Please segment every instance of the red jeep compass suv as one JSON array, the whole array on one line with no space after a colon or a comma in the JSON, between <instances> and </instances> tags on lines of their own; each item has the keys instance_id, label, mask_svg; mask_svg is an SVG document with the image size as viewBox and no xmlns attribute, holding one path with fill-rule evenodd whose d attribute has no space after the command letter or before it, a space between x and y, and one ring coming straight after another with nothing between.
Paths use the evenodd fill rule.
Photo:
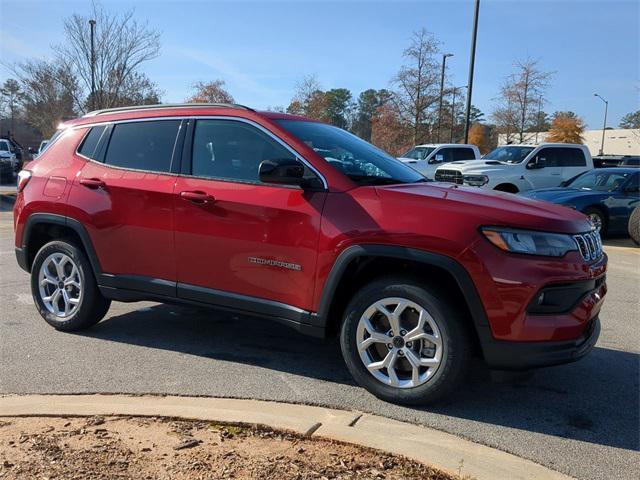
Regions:
<instances>
[{"instance_id":1,"label":"red jeep compass suv","mask_svg":"<svg viewBox=\"0 0 640 480\"><path fill-rule=\"evenodd\" d=\"M344 130L302 117L257 111L238 105L192 104L123 108L94 112L63 125L42 154L19 174L19 192L14 210L16 256L21 267L31 274L32 296L42 317L57 330L70 331L93 326L105 316L112 300L182 302L244 312L276 320L312 336L339 335L344 360L356 381L378 397L398 403L422 403L442 397L463 378L472 354L480 354L492 368L519 369L571 362L590 352L600 333L598 316L606 290L606 262L599 236L585 216L569 209L503 193L428 182L419 173Z\"/></svg>"}]
</instances>

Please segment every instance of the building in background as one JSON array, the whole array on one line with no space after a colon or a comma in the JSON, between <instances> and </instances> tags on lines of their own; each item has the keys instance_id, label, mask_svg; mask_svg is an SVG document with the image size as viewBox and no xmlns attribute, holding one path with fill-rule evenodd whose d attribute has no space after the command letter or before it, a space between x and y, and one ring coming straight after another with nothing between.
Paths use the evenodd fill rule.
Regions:
<instances>
[{"instance_id":1,"label":"building in background","mask_svg":"<svg viewBox=\"0 0 640 480\"><path fill-rule=\"evenodd\" d=\"M640 155L640 129L605 129L604 155ZM602 140L602 129L598 130L585 130L583 133L584 143L589 149L592 155L595 156L599 154ZM526 132L524 143L533 145L543 143L546 141L547 132ZM507 143L507 134L500 134L498 137L498 145L503 145ZM518 143L516 139L517 135L511 133L511 143Z\"/></svg>"}]
</instances>

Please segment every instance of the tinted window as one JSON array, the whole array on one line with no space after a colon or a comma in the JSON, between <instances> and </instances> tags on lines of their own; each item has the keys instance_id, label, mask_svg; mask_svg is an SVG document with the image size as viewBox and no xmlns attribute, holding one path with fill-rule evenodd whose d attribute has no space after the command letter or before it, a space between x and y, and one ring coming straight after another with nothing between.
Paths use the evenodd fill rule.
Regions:
<instances>
[{"instance_id":1,"label":"tinted window","mask_svg":"<svg viewBox=\"0 0 640 480\"><path fill-rule=\"evenodd\" d=\"M176 120L164 120L160 121L146 121L142 122L118 124L114 126L105 158L105 163L115 166L133 169L163 172L170 172L172 156L180 121Z\"/></svg>"},{"instance_id":2,"label":"tinted window","mask_svg":"<svg viewBox=\"0 0 640 480\"><path fill-rule=\"evenodd\" d=\"M433 160L438 163L444 163L454 161L455 155L455 150L457 149L451 148L442 148L435 153Z\"/></svg>"},{"instance_id":3,"label":"tinted window","mask_svg":"<svg viewBox=\"0 0 640 480\"><path fill-rule=\"evenodd\" d=\"M623 172L596 170L591 170L577 177L567 185L570 188L589 190L594 190L606 192L610 192L619 190L624 186L628 184L633 184L632 174L627 172Z\"/></svg>"},{"instance_id":4,"label":"tinted window","mask_svg":"<svg viewBox=\"0 0 640 480\"><path fill-rule=\"evenodd\" d=\"M582 150L575 148L560 148L561 151L559 155L559 160L561 165L566 167L575 166L586 166L586 159Z\"/></svg>"},{"instance_id":5,"label":"tinted window","mask_svg":"<svg viewBox=\"0 0 640 480\"><path fill-rule=\"evenodd\" d=\"M192 165L192 174L196 176L218 178L250 182L259 182L258 167L263 160L285 159L296 159L295 155L262 131L250 125L241 122L224 120L201 120L196 122L193 144Z\"/></svg>"},{"instance_id":6,"label":"tinted window","mask_svg":"<svg viewBox=\"0 0 640 480\"><path fill-rule=\"evenodd\" d=\"M101 137L106 127L107 126L99 126L91 128L89 132L86 136L78 152L79 153L84 156L92 159L96 159L97 149L98 144Z\"/></svg>"},{"instance_id":7,"label":"tinted window","mask_svg":"<svg viewBox=\"0 0 640 480\"><path fill-rule=\"evenodd\" d=\"M544 162L544 167L556 167L561 166L559 159L562 156L558 154L565 149L555 148L543 148L536 155L540 160Z\"/></svg>"},{"instance_id":8,"label":"tinted window","mask_svg":"<svg viewBox=\"0 0 640 480\"><path fill-rule=\"evenodd\" d=\"M0 141L0 151L10 151L10 148L8 142L4 141Z\"/></svg>"},{"instance_id":9,"label":"tinted window","mask_svg":"<svg viewBox=\"0 0 640 480\"><path fill-rule=\"evenodd\" d=\"M475 159L475 155L473 149L469 148L458 148L454 149L454 160L471 160Z\"/></svg>"}]
</instances>

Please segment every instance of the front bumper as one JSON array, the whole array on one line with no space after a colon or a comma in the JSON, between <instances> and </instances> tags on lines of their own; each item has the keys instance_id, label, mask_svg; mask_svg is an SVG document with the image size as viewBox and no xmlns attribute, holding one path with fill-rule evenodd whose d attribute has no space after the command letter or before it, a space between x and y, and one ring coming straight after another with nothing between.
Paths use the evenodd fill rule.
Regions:
<instances>
[{"instance_id":1,"label":"front bumper","mask_svg":"<svg viewBox=\"0 0 640 480\"><path fill-rule=\"evenodd\" d=\"M599 338L600 330L600 320L597 316L590 321L582 336L574 340L550 342L516 342L488 339L481 343L486 363L492 368L507 370L524 370L532 368L550 366L568 363L579 360L591 351Z\"/></svg>"}]
</instances>

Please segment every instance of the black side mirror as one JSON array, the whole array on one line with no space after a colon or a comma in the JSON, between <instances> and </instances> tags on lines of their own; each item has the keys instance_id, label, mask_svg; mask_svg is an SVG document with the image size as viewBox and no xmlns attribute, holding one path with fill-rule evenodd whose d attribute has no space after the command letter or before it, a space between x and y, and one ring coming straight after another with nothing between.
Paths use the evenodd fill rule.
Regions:
<instances>
[{"instance_id":1,"label":"black side mirror","mask_svg":"<svg viewBox=\"0 0 640 480\"><path fill-rule=\"evenodd\" d=\"M288 158L282 158L280 159L272 159L262 161L259 166L259 178L261 182L275 184L302 185L304 181L304 165L300 162L294 159Z\"/></svg>"}]
</instances>

